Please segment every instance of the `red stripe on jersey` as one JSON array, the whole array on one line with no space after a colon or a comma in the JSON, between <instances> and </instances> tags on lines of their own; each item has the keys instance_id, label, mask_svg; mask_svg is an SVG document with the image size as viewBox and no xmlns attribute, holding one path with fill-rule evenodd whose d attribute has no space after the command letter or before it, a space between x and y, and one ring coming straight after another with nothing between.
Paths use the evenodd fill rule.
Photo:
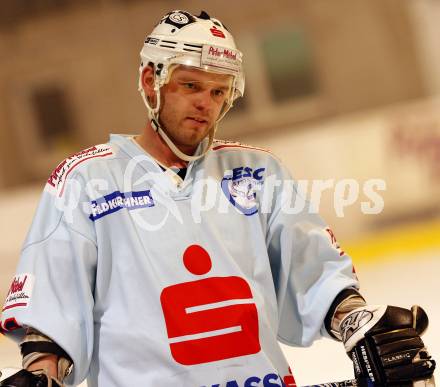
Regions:
<instances>
[{"instance_id":1,"label":"red stripe on jersey","mask_svg":"<svg viewBox=\"0 0 440 387\"><path fill-rule=\"evenodd\" d=\"M5 307L1 310L3 311L16 307L23 306L27 306L27 303L15 303L17 304L13 304Z\"/></svg>"},{"instance_id":2,"label":"red stripe on jersey","mask_svg":"<svg viewBox=\"0 0 440 387\"><path fill-rule=\"evenodd\" d=\"M59 195L61 197L63 193L65 185L66 180L67 182L67 177L72 170L78 165L84 161L88 160L92 158L102 157L110 155L114 154L112 153L114 152L110 152L100 155L96 155L85 158L81 160L77 163L75 164L69 169L64 177L64 181L63 186Z\"/></svg>"},{"instance_id":3,"label":"red stripe on jersey","mask_svg":"<svg viewBox=\"0 0 440 387\"><path fill-rule=\"evenodd\" d=\"M261 148L243 145L237 145L227 144L223 144L225 145L220 145L212 148L212 150L219 150L223 148L241 148L248 149L257 150L272 154L272 152L268 150Z\"/></svg>"}]
</instances>

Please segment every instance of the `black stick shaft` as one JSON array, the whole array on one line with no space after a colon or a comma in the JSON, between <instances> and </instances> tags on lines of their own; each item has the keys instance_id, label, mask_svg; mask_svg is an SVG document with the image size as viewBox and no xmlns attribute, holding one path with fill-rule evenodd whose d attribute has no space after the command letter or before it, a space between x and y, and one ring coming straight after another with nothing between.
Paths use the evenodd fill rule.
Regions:
<instances>
[{"instance_id":1,"label":"black stick shaft","mask_svg":"<svg viewBox=\"0 0 440 387\"><path fill-rule=\"evenodd\" d=\"M346 381L327 383L314 385L306 386L301 386L304 387L372 387L376 386L372 382L368 381L362 381L362 382L355 379L351 379L353 380L344 380Z\"/></svg>"},{"instance_id":2,"label":"black stick shaft","mask_svg":"<svg viewBox=\"0 0 440 387\"><path fill-rule=\"evenodd\" d=\"M368 380L363 380L351 379L353 380L348 380L340 382L336 382L320 384L305 386L300 387L374 387L378 385ZM414 387L424 386L429 387L435 387L435 381L433 376L430 379L418 381L419 382L413 382Z\"/></svg>"}]
</instances>

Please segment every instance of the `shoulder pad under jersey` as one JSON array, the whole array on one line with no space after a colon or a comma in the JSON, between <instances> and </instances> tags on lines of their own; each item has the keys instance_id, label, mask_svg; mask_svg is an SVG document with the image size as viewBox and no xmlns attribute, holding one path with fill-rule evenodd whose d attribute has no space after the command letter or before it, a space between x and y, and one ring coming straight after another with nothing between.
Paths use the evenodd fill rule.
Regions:
<instances>
[{"instance_id":1,"label":"shoulder pad under jersey","mask_svg":"<svg viewBox=\"0 0 440 387\"><path fill-rule=\"evenodd\" d=\"M99 144L76 153L66 158L53 170L48 179L45 190L60 197L63 194L65 183L69 175L81 164L93 162L93 160L113 157L115 153L114 147L110 144Z\"/></svg>"}]
</instances>

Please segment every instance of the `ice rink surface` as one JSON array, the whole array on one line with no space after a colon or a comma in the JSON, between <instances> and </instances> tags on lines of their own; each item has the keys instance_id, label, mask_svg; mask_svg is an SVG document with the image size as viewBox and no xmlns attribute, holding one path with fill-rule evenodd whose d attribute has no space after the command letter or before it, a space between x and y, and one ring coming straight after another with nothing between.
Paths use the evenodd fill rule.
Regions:
<instances>
[{"instance_id":1,"label":"ice rink surface","mask_svg":"<svg viewBox=\"0 0 440 387\"><path fill-rule=\"evenodd\" d=\"M438 331L440 324L440 304L439 300L440 288L439 280L440 268L440 262L438 251L427 251L418 255L395 257L390 261L380 262L375 261L374 264L358 264L356 269L362 285L362 293L370 304L388 304L406 307L416 304L423 306L430 316L430 327L424 336L424 340L434 358L440 359L440 338ZM353 377L352 366L341 344L327 339L317 341L311 348L293 348L282 345L293 371L299 386L309 384L349 379ZM7 366L20 366L20 358L16 345L4 338L0 338L0 368ZM86 387L85 382L80 387Z\"/></svg>"}]
</instances>

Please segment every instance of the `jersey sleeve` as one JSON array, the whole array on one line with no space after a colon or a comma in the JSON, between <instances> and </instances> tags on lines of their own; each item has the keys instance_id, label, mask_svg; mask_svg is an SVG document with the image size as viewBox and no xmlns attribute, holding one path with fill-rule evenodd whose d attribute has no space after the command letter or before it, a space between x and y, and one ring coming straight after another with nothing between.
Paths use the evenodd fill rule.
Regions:
<instances>
[{"instance_id":1,"label":"jersey sleeve","mask_svg":"<svg viewBox=\"0 0 440 387\"><path fill-rule=\"evenodd\" d=\"M93 348L93 327L94 283L97 255L97 245L93 225L83 208L87 202L85 190L79 174L72 174L63 186L63 192L52 189L48 182L42 196L21 253L17 270L2 310L0 325L3 333L16 341L22 340L26 327L32 327L46 335L63 348L74 362L73 373L66 379L67 383L79 384L87 375Z\"/></svg>"},{"instance_id":2,"label":"jersey sleeve","mask_svg":"<svg viewBox=\"0 0 440 387\"><path fill-rule=\"evenodd\" d=\"M341 290L352 287L358 288L359 284L353 268L351 258L340 249L332 231L299 191L296 183L285 168L281 166L278 175L283 182L275 192L271 213L268 218L267 237L268 250L277 299L279 324L278 329L278 337L280 341L288 345L299 346L310 346L314 340L323 336L330 337L324 326L325 316L335 298Z\"/></svg>"}]
</instances>

